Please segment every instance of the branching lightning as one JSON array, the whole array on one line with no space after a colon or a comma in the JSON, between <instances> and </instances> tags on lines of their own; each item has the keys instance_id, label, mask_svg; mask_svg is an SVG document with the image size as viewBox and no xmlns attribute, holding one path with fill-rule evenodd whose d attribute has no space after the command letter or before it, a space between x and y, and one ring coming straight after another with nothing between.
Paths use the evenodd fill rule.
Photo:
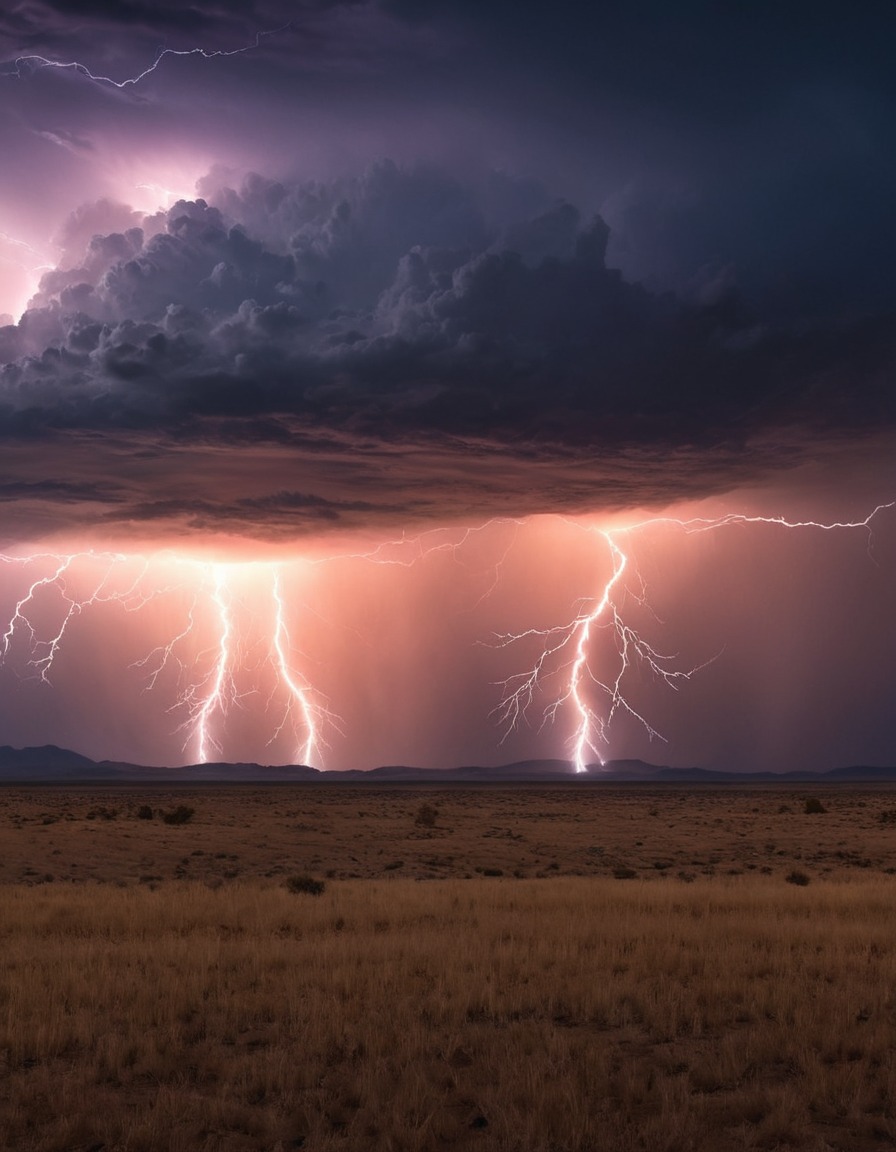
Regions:
<instances>
[{"instance_id":1,"label":"branching lightning","mask_svg":"<svg viewBox=\"0 0 896 1152\"><path fill-rule=\"evenodd\" d=\"M281 722L277 727L271 742L280 734L286 724L293 721L293 712L297 710L300 717L300 727L293 723L293 732L304 731L304 741L296 748L296 758L299 763L308 764L320 763L322 757L320 728L325 723L338 727L338 721L324 705L315 702L314 695L308 682L300 681L291 665L292 644L286 620L286 607L281 589L280 573L275 569L272 582L272 596L275 607L275 617L272 647L272 654L280 680L287 689L287 702Z\"/></svg>"},{"instance_id":2,"label":"branching lightning","mask_svg":"<svg viewBox=\"0 0 896 1152\"><path fill-rule=\"evenodd\" d=\"M542 713L542 723L554 723L562 711L570 711L575 728L569 745L576 773L587 772L589 752L604 766L610 728L617 714L624 711L641 725L650 739L664 739L627 696L627 684L636 666L644 668L666 686L676 689L681 681L688 680L708 662L688 669L674 668L674 656L660 654L622 615L626 595L643 604L643 587L634 592L625 582L626 572L631 566L630 555L624 550L620 539L659 528L674 528L687 534L720 530L728 527L764 525L790 530L866 530L871 551L873 520L881 513L896 507L896 502L877 505L869 515L860 520L824 522L732 513L716 518L679 519L668 517L650 518L615 530L590 529L608 550L612 572L594 597L583 599L573 617L563 624L515 633L498 634L494 643L501 649L533 638L542 644L532 665L524 672L514 674L500 683L505 693L495 712L508 735L526 718L537 697L547 689L551 696ZM592 670L594 634L596 628L608 630L615 647L610 675L600 676ZM595 695L604 702L601 710L591 700ZM557 678L562 686L551 692L550 685Z\"/></svg>"},{"instance_id":3,"label":"branching lightning","mask_svg":"<svg viewBox=\"0 0 896 1152\"><path fill-rule=\"evenodd\" d=\"M29 70L51 69L74 72L93 82L121 89L131 88L139 84L155 72L167 57L198 57L205 60L238 55L258 49L263 40L283 33L291 26L291 22L279 28L257 33L253 41L238 48L227 50L210 50L200 47L185 49L161 48L153 63L136 75L119 80L92 72L87 66L78 61L60 61L37 55L23 55L14 60L5 75L19 80Z\"/></svg>"},{"instance_id":4,"label":"branching lightning","mask_svg":"<svg viewBox=\"0 0 896 1152\"><path fill-rule=\"evenodd\" d=\"M191 685L186 697L192 714L185 725L196 730L199 760L202 764L208 761L211 747L220 754L221 745L210 733L210 722L216 712L226 715L229 704L236 703L237 694L231 670L232 656L232 633L233 629L230 606L228 601L226 581L221 566L215 565L213 571L213 586L212 599L216 610L219 628L217 649L209 684L200 686Z\"/></svg>"},{"instance_id":5,"label":"branching lightning","mask_svg":"<svg viewBox=\"0 0 896 1152\"><path fill-rule=\"evenodd\" d=\"M171 711L182 718L176 729L185 734L185 747L201 764L223 754L228 715L251 695L263 692L257 685L267 680L267 709L281 710L267 745L274 743L285 730L293 732L296 762L321 764L328 730L341 732L341 722L298 668L308 661L294 645L280 564L209 564L165 554L145 557L113 553L76 552L60 554L42 552L20 557L0 555L0 563L27 571L42 569L14 603L0 641L0 664L10 664L23 649L28 675L48 684L71 622L91 607L112 603L128 613L137 613L174 593L180 598L182 618L170 635L132 663L143 674L146 691L160 689L173 678L178 685ZM456 530L438 529L386 542L367 552L338 555L316 562L360 561L378 565L411 567L431 555L446 554L458 564L463 546L486 529L487 525ZM264 653L252 685L245 684L254 663L250 653L253 643L261 644ZM241 581L249 581L251 609L244 608L237 591ZM499 580L501 559L492 569L490 585L479 597L489 595ZM197 651L198 646L210 633L214 641Z\"/></svg>"},{"instance_id":6,"label":"branching lightning","mask_svg":"<svg viewBox=\"0 0 896 1152\"><path fill-rule=\"evenodd\" d=\"M283 712L269 743L275 741L288 723L296 734L298 762L319 764L325 744L324 731L328 725L338 729L338 721L292 665L293 650L287 620L288 607L277 569L270 565L211 564L169 556L137 557L114 553L85 552L65 554L38 553L22 557L0 555L0 564L28 569L43 568L13 605L0 641L0 664L10 664L17 651L24 648L27 675L49 685L71 622L90 608L112 603L128 613L137 613L175 593L184 605L182 621L170 637L133 663L144 674L146 691L155 690L168 670L180 686L170 710L184 717L177 729L185 733L185 745L201 764L222 753L228 714L258 688L239 686L249 670L264 679L264 667L270 666L275 683L268 697L285 696ZM248 651L267 629L266 656L260 668L253 668ZM251 587L257 610L245 611L235 589L241 580ZM270 588L256 599L257 583L270 577ZM210 633L213 643L197 652L197 645Z\"/></svg>"},{"instance_id":7,"label":"branching lightning","mask_svg":"<svg viewBox=\"0 0 896 1152\"><path fill-rule=\"evenodd\" d=\"M147 626L163 624L168 635L131 663L148 691L172 693L176 730L184 733L184 752L202 763L225 753L232 713L263 699L269 745L291 733L295 762L320 765L329 732L342 733L341 723L306 674L311 659L296 642L296 614L307 620L308 606L295 604L295 582L316 565L341 563L411 568L432 557L456 564L475 608L499 592L507 560L525 521L495 520L477 526L437 529L384 542L371 550L293 562L210 563L165 552L146 556L85 551L0 556L0 562L20 585L0 632L0 665L19 666L27 677L49 686L78 620L101 608L151 614ZM593 593L577 601L563 622L497 634L491 646L499 650L533 645L535 654L529 667L502 680L503 697L495 711L508 738L539 707L542 725L569 723L568 751L576 772L586 772L591 760L604 765L615 720L625 715L654 739L664 739L639 701L636 685L640 675L675 690L713 659L687 668L676 654L664 654L631 620L650 608L636 558L635 540L663 533L692 534L761 528L783 532L864 532L872 556L875 519L896 506L894 502L879 505L863 519L822 521L737 513L689 519L659 516L611 527L566 520L565 524L599 549L601 574ZM347 615L336 622L355 642L362 637Z\"/></svg>"}]
</instances>

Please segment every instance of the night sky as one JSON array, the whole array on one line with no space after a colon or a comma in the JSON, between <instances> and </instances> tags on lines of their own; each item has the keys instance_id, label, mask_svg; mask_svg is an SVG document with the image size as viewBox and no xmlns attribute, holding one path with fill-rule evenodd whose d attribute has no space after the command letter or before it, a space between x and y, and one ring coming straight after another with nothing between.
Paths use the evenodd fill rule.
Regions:
<instances>
[{"instance_id":1,"label":"night sky","mask_svg":"<svg viewBox=\"0 0 896 1152\"><path fill-rule=\"evenodd\" d=\"M622 757L735 769L827 768L846 763L896 763L896 506L896 460L896 227L896 77L892 65L896 15L884 5L642 3L599 5L451 1L168 3L23 0L0 14L0 744L58 743L98 757L173 764L217 758L357 767L400 762L439 766L578 754L585 761ZM857 525L837 529L756 522L756 517Z\"/></svg>"}]
</instances>

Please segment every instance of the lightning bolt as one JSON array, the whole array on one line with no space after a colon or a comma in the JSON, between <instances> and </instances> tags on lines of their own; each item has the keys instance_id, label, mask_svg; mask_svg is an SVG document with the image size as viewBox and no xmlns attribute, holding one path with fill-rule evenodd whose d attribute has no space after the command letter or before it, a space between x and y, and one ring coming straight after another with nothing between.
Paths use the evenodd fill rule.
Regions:
<instances>
[{"instance_id":1,"label":"lightning bolt","mask_svg":"<svg viewBox=\"0 0 896 1152\"><path fill-rule=\"evenodd\" d=\"M257 33L253 41L238 48L227 50L210 50L200 47L188 49L161 48L152 64L136 75L120 80L94 73L81 62L56 60L37 55L24 55L16 58L5 75L12 78L22 79L23 71L49 69L72 71L95 83L108 85L117 89L126 89L138 85L157 70L166 57L199 57L206 60L222 57L230 57L258 49L264 39L281 34L291 27L290 22L279 28Z\"/></svg>"},{"instance_id":2,"label":"lightning bolt","mask_svg":"<svg viewBox=\"0 0 896 1152\"><path fill-rule=\"evenodd\" d=\"M291 634L280 564L210 564L169 554L145 557L113 553L74 552L66 554L40 553L19 557L0 555L0 563L28 570L41 565L43 572L31 581L14 604L0 642L0 664L9 663L24 646L29 674L50 685L54 666L72 622L85 611L103 605L117 605L128 613L136 613L174 592L185 598L184 616L171 634L131 664L145 676L145 691L158 690L174 676L177 690L170 711L181 718L175 730L184 733L184 745L200 764L222 754L228 714L257 689L244 684L254 670L256 685L266 678L266 666L274 683L267 696L269 709L277 698L286 699L267 746L291 729L294 735L296 762L321 765L329 728L341 733L341 721L297 667L298 652ZM520 521L499 521L457 529L440 528L385 541L367 552L337 554L302 564L327 564L348 561L409 568L431 557L445 556L470 573L463 550L496 524L518 528ZM246 610L238 594L241 579L266 580L269 590L260 597L252 590L252 610ZM491 579L476 603L496 590L508 543L497 561L486 569ZM253 635L265 654L253 669ZM48 628L46 616L62 607L59 624ZM210 630L214 639L196 652Z\"/></svg>"},{"instance_id":3,"label":"lightning bolt","mask_svg":"<svg viewBox=\"0 0 896 1152\"><path fill-rule=\"evenodd\" d=\"M269 743L275 739L289 720L294 706L299 710L305 733L304 743L297 746L296 761L303 764L315 764L321 761L320 733L321 720L336 724L335 717L323 706L314 704L310 686L306 683L300 683L290 665L291 641L286 621L285 607L280 584L280 573L275 569L272 582L272 596L275 607L275 623L272 649L275 665L281 681L288 691L287 704L282 719Z\"/></svg>"},{"instance_id":4,"label":"lightning bolt","mask_svg":"<svg viewBox=\"0 0 896 1152\"><path fill-rule=\"evenodd\" d=\"M19 258L4 254L0 250L0 259L7 263L12 264L31 274L41 271L51 269L54 265L42 262L47 258L31 245L25 241L16 238L5 232L0 231L0 246L7 246L15 251ZM32 258L26 262L26 256ZM33 263L34 259L39 263Z\"/></svg>"},{"instance_id":5,"label":"lightning bolt","mask_svg":"<svg viewBox=\"0 0 896 1152\"><path fill-rule=\"evenodd\" d=\"M178 727L200 763L222 754L229 713L266 683L268 708L281 701L268 745L287 731L294 733L296 762L320 764L328 728L341 732L340 722L300 669L307 658L296 648L288 619L291 605L284 588L283 563L210 563L165 552L146 556L84 551L13 556L0 554L0 565L21 570L25 578L0 635L0 664L10 664L22 654L30 676L48 686L65 643L79 616L107 605L138 614L159 601L159 611L178 620L168 636L131 665L144 674L147 692L172 683L175 701L169 710L181 718ZM507 738L543 699L542 725L570 721L569 750L576 772L586 772L590 758L604 764L614 722L622 713L641 726L650 739L665 739L635 701L630 684L639 670L674 691L706 666L680 667L677 656L663 653L631 622L631 608L648 608L645 585L638 572L633 542L647 534L668 531L689 535L763 526L784 532L865 532L872 557L875 519L896 507L896 501L877 505L864 519L821 521L737 513L690 519L656 516L613 528L565 520L598 546L606 570L592 594L577 601L563 623L496 635L492 644L499 649L534 643L537 654L528 669L501 681L503 697L495 710ZM505 561L525 521L504 519L466 528L437 529L384 542L371 550L300 561L305 566L351 561L408 568L438 555L461 567L465 575L484 572L489 578L474 607L498 590ZM465 555L489 528L497 531L497 557L484 561L481 550Z\"/></svg>"},{"instance_id":6,"label":"lightning bolt","mask_svg":"<svg viewBox=\"0 0 896 1152\"><path fill-rule=\"evenodd\" d=\"M636 592L626 586L625 575L632 562L620 539L660 528L673 528L689 534L762 524L787 530L817 530L821 531L866 530L870 554L873 541L873 522L881 513L896 508L896 502L878 504L866 517L853 521L790 520L784 517L733 513L714 518L653 517L614 530L590 529L609 551L612 572L595 596L582 600L571 620L547 628L497 634L494 643L499 649L534 639L540 642L538 654L528 669L499 682L504 694L494 713L505 729L504 739L526 719L537 698L551 681L559 678L563 686L551 694L542 714L542 725L555 722L563 710L572 713L574 729L569 748L576 774L588 772L588 753L592 753L603 767L611 726L616 715L623 711L640 724L650 739L666 740L632 703L625 689L635 666L645 667L658 680L674 690L712 661L688 669L674 668L674 656L660 654L623 616L623 601L627 595L642 605L645 599L643 586ZM612 675L602 678L592 671L594 630L599 627L607 629L614 640L615 654ZM601 711L590 700L595 694L605 702Z\"/></svg>"},{"instance_id":7,"label":"lightning bolt","mask_svg":"<svg viewBox=\"0 0 896 1152\"><path fill-rule=\"evenodd\" d=\"M210 735L210 722L216 711L226 715L228 704L236 701L237 694L230 668L232 655L231 650L233 627L225 574L222 568L216 565L213 570L213 583L212 600L216 610L219 627L219 635L216 656L208 688L203 692L200 687L191 686L186 697L192 714L186 724L196 730L199 763L208 762L211 747L220 754L222 745Z\"/></svg>"},{"instance_id":8,"label":"lightning bolt","mask_svg":"<svg viewBox=\"0 0 896 1152\"><path fill-rule=\"evenodd\" d=\"M17 631L23 629L27 632L32 653L29 665L37 669L42 680L47 683L54 659L75 603L67 597L63 581L66 573L74 560L74 556L56 557L57 565L54 571L34 581L28 588L25 594L16 604L3 636L0 651L0 660L5 661ZM37 633L28 613L29 606L33 604L41 589L57 586L69 608L57 633L48 640L38 640ZM13 558L3 557L4 563L17 563ZM30 563L33 557L20 561L24 564Z\"/></svg>"},{"instance_id":9,"label":"lightning bolt","mask_svg":"<svg viewBox=\"0 0 896 1152\"><path fill-rule=\"evenodd\" d=\"M185 622L132 666L146 673L145 690L155 690L167 668L172 667L181 686L170 709L185 716L176 730L186 732L185 747L191 745L200 764L223 752L221 734L230 711L255 689L240 690L239 675L261 669L251 667L249 636L264 629L260 613L249 613L249 620L240 621L240 603L234 587L237 576L256 578L270 571L273 624L266 643L266 658L287 696L287 704L269 745L289 722L297 730L300 718L306 738L296 747L299 763L320 763L324 744L323 731L329 724L339 730L339 722L291 665L292 646L286 619L287 606L278 569L272 565L209 564L172 556L144 557L113 553L78 552L67 554L37 553L22 557L0 555L0 564L28 570L39 564L46 570L31 580L12 608L0 640L0 664L8 664L24 646L30 676L51 685L54 666L73 620L89 609L112 603L133 614L173 592L186 596ZM196 642L210 627L215 637L211 646L195 654ZM48 627L44 618L61 610L59 622ZM175 579L160 575L173 566ZM75 585L87 582L86 591L77 591Z\"/></svg>"}]
</instances>

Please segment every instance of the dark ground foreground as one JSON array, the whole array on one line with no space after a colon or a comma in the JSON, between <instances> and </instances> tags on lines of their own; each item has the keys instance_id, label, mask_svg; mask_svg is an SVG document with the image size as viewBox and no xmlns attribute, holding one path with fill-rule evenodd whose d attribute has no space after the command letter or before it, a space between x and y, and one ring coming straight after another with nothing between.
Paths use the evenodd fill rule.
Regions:
<instances>
[{"instance_id":1,"label":"dark ground foreground","mask_svg":"<svg viewBox=\"0 0 896 1152\"><path fill-rule=\"evenodd\" d=\"M796 867L813 878L896 872L896 785L815 789L774 786L753 787L610 786L575 782L560 786L536 785L435 787L358 785L197 786L169 788L14 786L0 788L0 883L80 882L157 883L186 878L203 881L277 877L305 871L323 878L407 877L433 879L499 873L517 878L562 875L613 876L623 869L642 877L688 877L755 873L784 876ZM181 806L195 810L188 824L167 824L161 817Z\"/></svg>"},{"instance_id":2,"label":"dark ground foreground","mask_svg":"<svg viewBox=\"0 0 896 1152\"><path fill-rule=\"evenodd\" d=\"M575 786L435 789L353 786L132 789L0 788L0 1150L14 1152L698 1152L871 1152L896 1146L896 791L618 787Z\"/></svg>"}]
</instances>

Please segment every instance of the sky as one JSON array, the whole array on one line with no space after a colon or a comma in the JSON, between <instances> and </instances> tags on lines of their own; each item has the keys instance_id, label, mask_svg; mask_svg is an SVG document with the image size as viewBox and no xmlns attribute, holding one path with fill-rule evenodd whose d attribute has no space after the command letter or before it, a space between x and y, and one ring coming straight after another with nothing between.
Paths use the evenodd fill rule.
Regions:
<instances>
[{"instance_id":1,"label":"sky","mask_svg":"<svg viewBox=\"0 0 896 1152\"><path fill-rule=\"evenodd\" d=\"M21 0L0 14L0 744L58 743L98 757L170 764L222 758L328 766L495 764L533 757L569 757L579 765L620 758L745 770L896 762L896 488L892 207L896 185L892 12L882 5L639 3L618 6L417 0L197 3Z\"/></svg>"}]
</instances>

